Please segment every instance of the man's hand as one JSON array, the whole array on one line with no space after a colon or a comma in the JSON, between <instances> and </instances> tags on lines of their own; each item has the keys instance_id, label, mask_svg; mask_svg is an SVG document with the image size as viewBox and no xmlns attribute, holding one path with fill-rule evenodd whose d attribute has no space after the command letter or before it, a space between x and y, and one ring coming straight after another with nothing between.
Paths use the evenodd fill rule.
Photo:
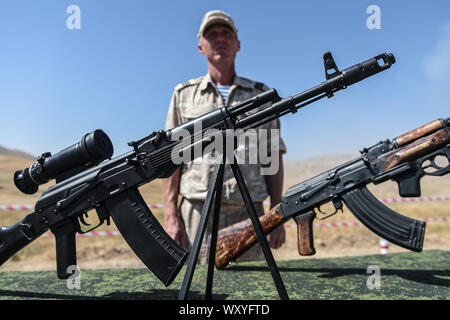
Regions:
<instances>
[{"instance_id":1,"label":"man's hand","mask_svg":"<svg viewBox=\"0 0 450 320\"><path fill-rule=\"evenodd\" d=\"M270 198L270 208L272 208L276 205L280 203L281 199L283 182L284 176L284 168L283 164L282 153L279 153L279 169L277 173L273 175L266 175L266 182ZM272 249L276 249L280 248L286 239L286 234L284 224L271 232L269 236L269 245Z\"/></svg>"},{"instance_id":2,"label":"man's hand","mask_svg":"<svg viewBox=\"0 0 450 320\"><path fill-rule=\"evenodd\" d=\"M281 226L271 232L269 236L269 244L270 248L275 249L277 249L281 247L284 243L286 239L286 234L284 225Z\"/></svg>"},{"instance_id":3,"label":"man's hand","mask_svg":"<svg viewBox=\"0 0 450 320\"><path fill-rule=\"evenodd\" d=\"M181 170L179 167L172 175L172 176L162 181L164 200L164 227L167 233L184 248L187 248L187 236L184 224L178 213L178 205L179 185L181 177Z\"/></svg>"},{"instance_id":4,"label":"man's hand","mask_svg":"<svg viewBox=\"0 0 450 320\"><path fill-rule=\"evenodd\" d=\"M165 213L164 223L164 227L167 233L184 248L186 249L187 247L187 236L186 232L185 227L181 219L178 215L176 211L174 214L167 214Z\"/></svg>"}]
</instances>

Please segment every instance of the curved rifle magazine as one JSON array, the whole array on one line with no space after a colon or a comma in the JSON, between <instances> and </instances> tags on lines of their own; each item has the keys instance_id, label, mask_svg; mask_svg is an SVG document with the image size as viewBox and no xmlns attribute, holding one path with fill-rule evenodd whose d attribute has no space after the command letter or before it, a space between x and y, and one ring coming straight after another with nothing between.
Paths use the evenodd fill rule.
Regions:
<instances>
[{"instance_id":1,"label":"curved rifle magazine","mask_svg":"<svg viewBox=\"0 0 450 320\"><path fill-rule=\"evenodd\" d=\"M416 220L397 213L381 203L368 191L366 187L362 187L351 191L341 196L344 202L353 214L357 217L359 221L376 234L392 243L407 249L418 252L422 251L426 224L424 221Z\"/></svg>"},{"instance_id":2,"label":"curved rifle magazine","mask_svg":"<svg viewBox=\"0 0 450 320\"><path fill-rule=\"evenodd\" d=\"M137 189L133 188L123 192L113 197L105 202L107 212L109 213L120 232L135 253L146 266L167 286L171 284L183 265L189 253L167 234L164 229L153 215Z\"/></svg>"}]
</instances>

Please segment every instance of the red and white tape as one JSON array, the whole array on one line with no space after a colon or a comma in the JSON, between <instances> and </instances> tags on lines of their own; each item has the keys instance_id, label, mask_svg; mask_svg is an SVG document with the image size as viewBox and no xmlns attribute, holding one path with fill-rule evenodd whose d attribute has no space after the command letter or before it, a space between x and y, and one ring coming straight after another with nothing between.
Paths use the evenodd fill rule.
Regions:
<instances>
[{"instance_id":1,"label":"red and white tape","mask_svg":"<svg viewBox=\"0 0 450 320\"><path fill-rule=\"evenodd\" d=\"M428 197L404 198L378 198L378 200L384 203L400 203L423 202L446 201L450 200L450 196L432 196ZM33 205L0 205L0 211L29 211L33 210ZM150 209L161 209L164 207L163 204L147 204ZM268 205L268 202L263 202Z\"/></svg>"},{"instance_id":2,"label":"red and white tape","mask_svg":"<svg viewBox=\"0 0 450 320\"><path fill-rule=\"evenodd\" d=\"M333 223L314 223L314 227L328 228L329 227L349 227L364 226L359 222L337 222ZM86 237L107 236L115 236L120 235L120 231L93 231L82 234L76 234L77 237ZM445 222L450 221L450 217L438 217L436 218L430 218L418 219L427 222ZM42 236L47 237L51 237L54 235L50 232L46 232ZM285 226L288 228L296 228L296 224L286 224Z\"/></svg>"},{"instance_id":3,"label":"red and white tape","mask_svg":"<svg viewBox=\"0 0 450 320\"><path fill-rule=\"evenodd\" d=\"M0 211L28 211L33 210L33 206L31 205L0 205Z\"/></svg>"},{"instance_id":4,"label":"red and white tape","mask_svg":"<svg viewBox=\"0 0 450 320\"><path fill-rule=\"evenodd\" d=\"M429 196L431 197L426 197L406 198L381 198L377 199L384 203L399 203L420 202L426 202L439 201L443 201L450 200L450 196Z\"/></svg>"},{"instance_id":5,"label":"red and white tape","mask_svg":"<svg viewBox=\"0 0 450 320\"><path fill-rule=\"evenodd\" d=\"M93 231L89 232L82 234L77 233L76 236L79 237L87 237L106 236L113 236L120 235L120 232L118 231ZM54 236L53 233L49 232L47 232L42 235L44 237L50 237Z\"/></svg>"},{"instance_id":6,"label":"red and white tape","mask_svg":"<svg viewBox=\"0 0 450 320\"><path fill-rule=\"evenodd\" d=\"M434 196L430 197L406 198L378 198L378 200L384 203L396 203L419 202L445 201L450 200L450 196ZM331 222L327 223L314 223L314 227L319 228L342 227L353 227L362 226L361 222ZM77 234L77 237L85 237L108 236L120 235L120 231L92 231L82 234ZM31 205L0 205L0 211L33 211L33 206ZM427 222L445 222L450 221L450 217L438 217L436 218L424 218L419 220ZM154 209L162 209L164 204L148 204L149 208ZM297 224L286 224L285 226L288 228L295 228ZM42 235L45 237L50 237L54 235L50 232L48 232Z\"/></svg>"},{"instance_id":7,"label":"red and white tape","mask_svg":"<svg viewBox=\"0 0 450 320\"><path fill-rule=\"evenodd\" d=\"M324 228L335 227L352 227L363 226L363 224L359 222L332 222L330 223L313 223L314 227ZM425 218L419 219L419 220L427 222L446 222L450 221L450 217L437 217L433 218ZM288 228L295 228L297 224L286 224L287 229Z\"/></svg>"}]
</instances>

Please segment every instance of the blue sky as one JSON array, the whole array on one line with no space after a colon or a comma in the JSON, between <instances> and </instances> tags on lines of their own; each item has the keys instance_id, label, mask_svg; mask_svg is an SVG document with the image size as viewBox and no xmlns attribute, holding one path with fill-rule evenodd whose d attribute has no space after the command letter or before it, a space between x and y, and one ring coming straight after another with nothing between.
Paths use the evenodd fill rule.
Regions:
<instances>
[{"instance_id":1,"label":"blue sky","mask_svg":"<svg viewBox=\"0 0 450 320\"><path fill-rule=\"evenodd\" d=\"M0 108L2 123L0 127L0 145L27 151L36 155L47 151L56 152L78 141L83 134L100 127L109 135L114 145L116 155L129 151L127 143L164 127L167 109L174 86L178 83L205 74L207 70L206 59L197 52L197 31L204 13L213 9L220 9L232 14L242 45L236 61L237 74L263 82L277 89L281 96L294 95L324 81L322 54L331 50L339 68L343 69L384 52L393 52L398 62L389 70L339 92L331 100L325 99L308 106L294 115L282 117L282 135L287 145L289 159L299 159L331 153L354 153L383 139L392 138L437 118L450 116L448 94L450 87L450 1L445 1L296 1L178 1L149 1L77 0L39 1L5 0L0 3ZM366 11L369 5L378 5L381 11L381 30L368 30L366 22L370 15ZM71 30L66 27L69 5L78 5L81 11L81 30Z\"/></svg>"}]
</instances>

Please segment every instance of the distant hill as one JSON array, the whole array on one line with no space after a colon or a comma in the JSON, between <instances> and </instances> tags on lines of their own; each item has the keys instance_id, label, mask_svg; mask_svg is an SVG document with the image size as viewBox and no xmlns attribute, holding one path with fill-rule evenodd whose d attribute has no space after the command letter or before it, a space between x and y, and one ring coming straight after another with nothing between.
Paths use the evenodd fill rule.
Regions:
<instances>
[{"instance_id":1,"label":"distant hill","mask_svg":"<svg viewBox=\"0 0 450 320\"><path fill-rule=\"evenodd\" d=\"M312 157L301 160L284 160L285 172L288 174L285 174L285 179L289 181L292 177L297 180L305 180L337 166L345 163L353 159L358 157L358 154L334 154L330 155L327 155Z\"/></svg>"},{"instance_id":2,"label":"distant hill","mask_svg":"<svg viewBox=\"0 0 450 320\"><path fill-rule=\"evenodd\" d=\"M19 150L13 149L9 149L0 145L0 155L7 155L14 156L27 159L35 159L36 157L26 152Z\"/></svg>"}]
</instances>

